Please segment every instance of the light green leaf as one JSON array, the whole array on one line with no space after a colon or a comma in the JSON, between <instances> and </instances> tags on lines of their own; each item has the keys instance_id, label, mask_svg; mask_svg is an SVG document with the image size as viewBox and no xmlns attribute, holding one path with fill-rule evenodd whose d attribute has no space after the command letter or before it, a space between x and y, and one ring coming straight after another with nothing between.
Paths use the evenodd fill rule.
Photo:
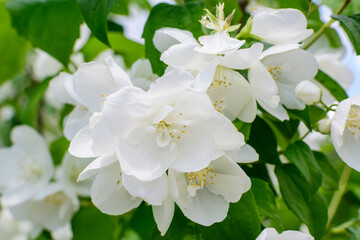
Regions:
<instances>
[{"instance_id":1,"label":"light green leaf","mask_svg":"<svg viewBox=\"0 0 360 240\"><path fill-rule=\"evenodd\" d=\"M25 40L19 37L16 31L12 28L11 24L11 20L10 16L5 7L5 2L0 1L0 63L0 84L6 80L12 78L22 70L26 62L26 57L28 46Z\"/></svg>"},{"instance_id":2,"label":"light green leaf","mask_svg":"<svg viewBox=\"0 0 360 240\"><path fill-rule=\"evenodd\" d=\"M293 144L289 145L286 150L285 155L291 163L292 163L296 166L302 176L304 176L309 187L309 194L307 197L310 199L320 186L321 186L322 176L318 165L311 150L307 145L307 144L301 141L298 141Z\"/></svg>"},{"instance_id":3,"label":"light green leaf","mask_svg":"<svg viewBox=\"0 0 360 240\"><path fill-rule=\"evenodd\" d=\"M129 67L137 60L144 57L145 52L144 45L140 44L129 39L125 37L122 33L118 32L109 32L108 37L113 49L117 55L118 54L124 57L125 64ZM85 61L92 61L97 57L99 53L110 48L95 38L90 38L90 39L81 51L82 51L84 55Z\"/></svg>"},{"instance_id":4,"label":"light green leaf","mask_svg":"<svg viewBox=\"0 0 360 240\"><path fill-rule=\"evenodd\" d=\"M79 6L84 20L92 32L99 40L105 44L110 46L110 44L107 35L107 21L108 15L114 5L118 0L77 0Z\"/></svg>"},{"instance_id":5,"label":"light green leaf","mask_svg":"<svg viewBox=\"0 0 360 240\"><path fill-rule=\"evenodd\" d=\"M291 164L277 166L275 172L279 182L281 193L283 197L286 204L293 213L302 221L307 225L309 229L311 234L317 239L321 239L324 234L327 221L327 207L325 201L322 196L318 193L314 194L310 199L306 196L309 194L304 194L308 189L307 181L306 180L295 166Z\"/></svg>"},{"instance_id":6,"label":"light green leaf","mask_svg":"<svg viewBox=\"0 0 360 240\"><path fill-rule=\"evenodd\" d=\"M335 99L339 101L339 102L348 98L348 97L344 89L333 79L325 73L320 70L319 70L315 78L318 82L322 84L325 88L329 90L329 91Z\"/></svg>"},{"instance_id":7,"label":"light green leaf","mask_svg":"<svg viewBox=\"0 0 360 240\"><path fill-rule=\"evenodd\" d=\"M333 18L337 20L340 21L340 24L343 28L349 37L351 41L355 51L357 55L360 55L360 13L352 15L348 16L340 15L332 15L332 19Z\"/></svg>"},{"instance_id":8,"label":"light green leaf","mask_svg":"<svg viewBox=\"0 0 360 240\"><path fill-rule=\"evenodd\" d=\"M78 7L75 0L11 0L5 4L11 15L12 23L20 35L32 43L33 47L38 47L47 52L66 66L73 49L74 42L79 36L79 27L82 21Z\"/></svg>"},{"instance_id":9,"label":"light green leaf","mask_svg":"<svg viewBox=\"0 0 360 240\"><path fill-rule=\"evenodd\" d=\"M198 1L196 2L191 2L176 6L163 3L156 5L152 10L145 25L143 35L142 35L145 40L145 51L146 57L150 60L154 72L159 75L162 75L166 67L164 63L160 61L160 52L156 50L156 49L153 43L153 37L156 30L165 27L170 27L182 29L191 31L195 37L203 36L202 27L199 21L203 15L204 1Z\"/></svg>"}]
</instances>

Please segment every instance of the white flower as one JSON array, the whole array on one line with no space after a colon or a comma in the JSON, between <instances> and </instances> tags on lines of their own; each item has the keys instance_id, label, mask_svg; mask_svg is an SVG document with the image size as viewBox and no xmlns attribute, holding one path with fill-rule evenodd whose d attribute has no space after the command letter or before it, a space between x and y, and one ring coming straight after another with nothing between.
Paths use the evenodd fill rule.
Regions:
<instances>
[{"instance_id":1,"label":"white flower","mask_svg":"<svg viewBox=\"0 0 360 240\"><path fill-rule=\"evenodd\" d=\"M1 239L12 240L25 240L29 239L30 236L32 231L32 225L30 221L19 221L14 218L10 212L6 209L2 209L0 213L0 227Z\"/></svg>"},{"instance_id":2,"label":"white flower","mask_svg":"<svg viewBox=\"0 0 360 240\"><path fill-rule=\"evenodd\" d=\"M238 118L243 121L248 122L252 122L256 115L256 104L255 99L248 83L240 74L230 69L245 69L249 67L249 62L251 62L256 55L253 48L236 50L239 46L233 51L228 52L221 56L215 55L210 52L205 51L199 52L195 50L200 46L190 32L178 29L164 28L156 31L154 38L154 44L160 50L165 50L161 56L161 60L172 67L189 70L196 72L197 76L193 86L196 88L206 91L210 97L216 109L227 116L231 120ZM174 43L173 47L163 42L166 41Z\"/></svg>"},{"instance_id":3,"label":"white flower","mask_svg":"<svg viewBox=\"0 0 360 240\"><path fill-rule=\"evenodd\" d=\"M135 87L138 87L146 91L148 90L150 86L159 76L153 73L151 65L149 60L147 59L139 59L133 64L131 68L130 77L132 82Z\"/></svg>"},{"instance_id":4,"label":"white flower","mask_svg":"<svg viewBox=\"0 0 360 240\"><path fill-rule=\"evenodd\" d=\"M212 34L200 37L199 41L202 46L195 48L195 51L208 54L223 54L229 51L237 50L245 42L231 37L227 34L238 29L240 25L230 26L231 21L235 11L235 9L225 20L224 15L224 3L219 3L216 8L216 17L212 14L206 9L207 13L205 16L203 16L200 22L205 27L213 30Z\"/></svg>"},{"instance_id":5,"label":"white flower","mask_svg":"<svg viewBox=\"0 0 360 240\"><path fill-rule=\"evenodd\" d=\"M36 194L33 198L23 203L16 205L10 207L9 209L14 216L18 219L27 219L31 221L36 227L44 228L50 231L55 231L61 228L70 223L73 214L77 211L79 207L79 203L77 197L74 195L68 195L64 188L64 186L60 184L55 182L56 183L50 183L39 191Z\"/></svg>"},{"instance_id":6,"label":"white flower","mask_svg":"<svg viewBox=\"0 0 360 240\"><path fill-rule=\"evenodd\" d=\"M282 105L283 105L291 109L303 109L306 105L295 97L295 87L300 81L312 79L316 75L318 68L316 61L312 56L312 55L303 50L299 49L297 44L288 44L286 45L277 45L269 48L263 52L261 54L260 58L261 62L255 60L251 65L249 71L249 81L258 102L265 110L279 119L282 120L288 119L288 115ZM252 45L260 50L260 45L258 42L257 44Z\"/></svg>"},{"instance_id":7,"label":"white flower","mask_svg":"<svg viewBox=\"0 0 360 240\"><path fill-rule=\"evenodd\" d=\"M348 165L355 170L360 171L360 163L359 158L360 150L359 145L360 147L360 95L356 95L345 100L339 103L334 116L331 122L331 138L336 151L342 160Z\"/></svg>"},{"instance_id":8,"label":"white flower","mask_svg":"<svg viewBox=\"0 0 360 240\"><path fill-rule=\"evenodd\" d=\"M65 137L71 140L79 130L88 124L90 116L95 112L99 112L102 110L103 102L107 96L125 86L132 85L129 77L115 62L111 56L109 56L103 60L103 63L92 62L90 63L82 64L77 71L73 75L65 73L61 74L50 83L50 90L55 98L61 99L64 102L75 105L75 109L69 114L65 122L64 131Z\"/></svg>"},{"instance_id":9,"label":"white flower","mask_svg":"<svg viewBox=\"0 0 360 240\"><path fill-rule=\"evenodd\" d=\"M193 221L205 226L209 226L216 222L222 221L227 215L229 206L229 202L238 202L243 193L247 192L250 188L251 183L249 178L237 164L225 156L223 156L211 162L209 166L198 171L190 172L180 172L173 169L169 169L169 175L170 187L173 198L184 214L186 216Z\"/></svg>"},{"instance_id":10,"label":"white flower","mask_svg":"<svg viewBox=\"0 0 360 240\"><path fill-rule=\"evenodd\" d=\"M17 126L12 130L11 137L13 143L12 147L0 149L0 184L4 189L1 201L3 206L12 206L26 201L35 195L37 191L43 188L51 178L54 172L54 167L46 144L43 138L33 129L24 125L22 126Z\"/></svg>"},{"instance_id":11,"label":"white flower","mask_svg":"<svg viewBox=\"0 0 360 240\"><path fill-rule=\"evenodd\" d=\"M226 117L216 111L206 93L191 89L193 78L190 74L182 70L172 70L156 81L147 92L135 87L126 87L108 97L105 102L103 112L103 120L111 131L117 138L116 149L122 170L126 175L132 175L141 180L147 181L161 177L170 166L179 171L196 171L205 167L213 160L224 154L224 150L239 149L244 143L243 137Z\"/></svg>"},{"instance_id":12,"label":"white flower","mask_svg":"<svg viewBox=\"0 0 360 240\"><path fill-rule=\"evenodd\" d=\"M321 89L318 87L313 83L309 81L306 80L301 82L296 86L295 91L295 93L296 97L307 105L312 105L318 103L321 99Z\"/></svg>"},{"instance_id":13,"label":"white flower","mask_svg":"<svg viewBox=\"0 0 360 240\"><path fill-rule=\"evenodd\" d=\"M266 42L274 44L283 44L298 43L302 41L308 37L313 33L313 29L306 29L307 25L307 21L306 18L302 12L296 9L279 9L261 8L253 12L251 29L250 34L257 37Z\"/></svg>"},{"instance_id":14,"label":"white flower","mask_svg":"<svg viewBox=\"0 0 360 240\"><path fill-rule=\"evenodd\" d=\"M77 182L78 176L93 159L91 158L78 158L73 156L68 153L66 153L64 157L60 166L56 170L56 180L61 183L64 187L64 191L70 192L70 194L75 195L85 196L90 196L90 188L92 183L90 180L79 182Z\"/></svg>"},{"instance_id":15,"label":"white flower","mask_svg":"<svg viewBox=\"0 0 360 240\"><path fill-rule=\"evenodd\" d=\"M288 240L292 239L297 240L313 240L315 239L311 236L307 234L298 231L288 230L290 231L285 231L280 234L273 228L265 228L257 238L256 240Z\"/></svg>"}]
</instances>

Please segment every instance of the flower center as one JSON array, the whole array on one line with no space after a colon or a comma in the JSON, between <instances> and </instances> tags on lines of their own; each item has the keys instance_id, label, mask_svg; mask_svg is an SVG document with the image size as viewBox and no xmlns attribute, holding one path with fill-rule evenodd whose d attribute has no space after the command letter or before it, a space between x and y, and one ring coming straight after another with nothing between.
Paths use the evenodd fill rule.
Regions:
<instances>
[{"instance_id":1,"label":"flower center","mask_svg":"<svg viewBox=\"0 0 360 240\"><path fill-rule=\"evenodd\" d=\"M52 205L60 205L64 203L65 199L65 197L63 193L58 193L60 192L56 193L50 195L45 198L45 202Z\"/></svg>"},{"instance_id":2,"label":"flower center","mask_svg":"<svg viewBox=\"0 0 360 240\"><path fill-rule=\"evenodd\" d=\"M213 101L213 105L216 111L221 112L226 107L225 100L224 98L220 98L220 99Z\"/></svg>"},{"instance_id":3,"label":"flower center","mask_svg":"<svg viewBox=\"0 0 360 240\"><path fill-rule=\"evenodd\" d=\"M27 158L25 161L21 162L18 163L22 171L22 177L27 180L31 180L37 178L39 178L42 174L42 170L37 161L36 160L36 159L31 158Z\"/></svg>"},{"instance_id":4,"label":"flower center","mask_svg":"<svg viewBox=\"0 0 360 240\"><path fill-rule=\"evenodd\" d=\"M214 78L209 88L209 89L220 88L227 88L231 86L232 85L230 81L228 81L226 75L223 70L223 67L219 66L218 66L214 75Z\"/></svg>"},{"instance_id":5,"label":"flower center","mask_svg":"<svg viewBox=\"0 0 360 240\"><path fill-rule=\"evenodd\" d=\"M355 135L356 139L359 137L360 133L360 107L355 105L352 105L348 116L346 124L346 128L351 132L351 134Z\"/></svg>"},{"instance_id":6,"label":"flower center","mask_svg":"<svg viewBox=\"0 0 360 240\"><path fill-rule=\"evenodd\" d=\"M177 120L178 116L179 117L183 115L180 112L177 117L174 117L170 114L161 121L156 124L155 123L155 128L158 134L157 139L157 143L160 147L164 147L167 146L177 140L180 140L182 136L186 133L186 127L188 127L184 124L180 124Z\"/></svg>"},{"instance_id":7,"label":"flower center","mask_svg":"<svg viewBox=\"0 0 360 240\"><path fill-rule=\"evenodd\" d=\"M281 75L281 67L279 66L268 66L267 71L268 69L268 71L271 75L274 80L279 80L279 79Z\"/></svg>"},{"instance_id":8,"label":"flower center","mask_svg":"<svg viewBox=\"0 0 360 240\"><path fill-rule=\"evenodd\" d=\"M209 166L199 171L195 172L186 173L188 186L187 187L189 193L192 197L195 196L196 192L198 189L202 189L209 184L213 184L214 177L216 176L216 173L214 173L214 168L213 168Z\"/></svg>"}]
</instances>

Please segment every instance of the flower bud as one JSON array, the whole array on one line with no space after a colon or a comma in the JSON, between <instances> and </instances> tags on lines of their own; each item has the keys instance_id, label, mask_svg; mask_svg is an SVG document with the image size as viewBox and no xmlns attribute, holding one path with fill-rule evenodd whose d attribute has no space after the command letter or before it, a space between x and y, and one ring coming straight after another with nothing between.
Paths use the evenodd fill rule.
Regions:
<instances>
[{"instance_id":1,"label":"flower bud","mask_svg":"<svg viewBox=\"0 0 360 240\"><path fill-rule=\"evenodd\" d=\"M321 98L321 89L311 82L306 80L301 82L296 86L295 91L295 93L296 97L307 105L312 105L319 102Z\"/></svg>"},{"instance_id":2,"label":"flower bud","mask_svg":"<svg viewBox=\"0 0 360 240\"><path fill-rule=\"evenodd\" d=\"M326 134L330 133L331 122L330 119L324 118L326 119L321 119L317 124L317 128L318 132L323 133L321 134Z\"/></svg>"}]
</instances>

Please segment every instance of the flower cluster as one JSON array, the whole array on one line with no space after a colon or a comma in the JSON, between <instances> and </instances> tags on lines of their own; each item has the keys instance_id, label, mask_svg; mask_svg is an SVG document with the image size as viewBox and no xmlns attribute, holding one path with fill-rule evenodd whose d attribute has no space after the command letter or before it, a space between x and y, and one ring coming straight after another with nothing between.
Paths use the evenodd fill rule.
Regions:
<instances>
[{"instance_id":1,"label":"flower cluster","mask_svg":"<svg viewBox=\"0 0 360 240\"><path fill-rule=\"evenodd\" d=\"M245 136L234 126L233 121L252 123L257 115L269 114L281 121L289 120L289 110L303 110L308 105L317 105L325 109L323 114L335 110L325 104L323 90L313 80L321 66L313 54L301 48L302 42L314 32L307 28L306 18L300 10L260 8L253 11L245 26L231 24L234 11L227 17L224 13L224 4L219 3L214 16L208 9L199 22L211 33L196 39L190 31L173 28L161 28L155 32L153 42L167 68L162 76L153 73L149 60L141 59L135 62L129 72L124 71L110 55L92 62L81 64L74 73L61 73L50 82L48 92L53 101L73 105L73 109L64 120L63 134L71 143L60 166L55 167L44 139L32 127L18 126L12 132L13 147L0 149L0 187L2 211L0 215L0 221L16 221L16 232L35 238L43 228L50 231L55 239L70 239L72 235L70 220L80 205L79 197L90 197L92 202L101 212L111 215L119 215L129 212L144 202L152 207L154 218L161 235L166 233L172 221L176 204L188 219L206 227L224 220L228 213L230 203L238 202L251 186L251 180L239 165L255 162L259 159L257 152L245 142ZM349 166L360 171L360 165L357 161L360 131L360 97L356 96L345 100L338 105L333 119L323 118L312 127L325 135L330 132L336 151ZM267 228L258 236L257 240L286 239L314 239L309 235L294 231L285 231L279 235L274 228Z\"/></svg>"},{"instance_id":2,"label":"flower cluster","mask_svg":"<svg viewBox=\"0 0 360 240\"><path fill-rule=\"evenodd\" d=\"M14 230L8 229L3 231L5 235L8 230L9 238L12 234L21 234L22 238L25 236L35 238L44 229L51 231L54 239L70 239L72 235L70 224L71 219L73 215L79 208L79 203L78 196L88 197L89 193L91 182L76 183L77 176L85 167L89 163L91 159L78 159L68 154L65 155L61 165L55 168L46 144L43 138L33 129L25 125L14 127L12 134L13 147L5 148L0 150L0 189L2 194L1 201L3 218L10 219L14 222Z\"/></svg>"}]
</instances>

